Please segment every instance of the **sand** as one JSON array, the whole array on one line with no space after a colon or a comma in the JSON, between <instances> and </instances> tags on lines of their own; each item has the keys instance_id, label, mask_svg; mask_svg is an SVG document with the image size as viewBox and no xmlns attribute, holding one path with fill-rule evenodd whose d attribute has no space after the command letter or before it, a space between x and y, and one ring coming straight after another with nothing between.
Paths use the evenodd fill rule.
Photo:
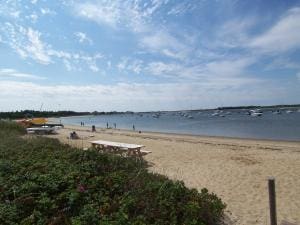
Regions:
<instances>
[{"instance_id":1,"label":"sand","mask_svg":"<svg viewBox=\"0 0 300 225\"><path fill-rule=\"evenodd\" d=\"M300 142L293 142L258 140L181 135L144 132L140 133L131 131L97 128L97 133L91 133L88 127L67 126L63 129L59 130L59 134L51 136L79 148L90 147L89 141L98 140L105 140L146 145L144 149L153 152L144 157L151 165L150 170L157 173L163 174L174 180L182 180L189 187L200 190L205 187L211 192L216 193L227 205L226 215L228 224L245 225L265 225L270 224L269 219L268 194L267 180L270 175L276 178L276 184L278 224L284 221L300 224ZM75 129L82 140L68 140L69 133Z\"/></svg>"}]
</instances>

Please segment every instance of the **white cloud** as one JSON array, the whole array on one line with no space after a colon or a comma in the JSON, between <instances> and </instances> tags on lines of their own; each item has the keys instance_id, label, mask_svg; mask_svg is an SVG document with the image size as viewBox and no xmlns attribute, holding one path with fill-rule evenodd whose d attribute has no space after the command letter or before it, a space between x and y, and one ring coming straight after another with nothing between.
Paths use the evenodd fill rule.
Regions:
<instances>
[{"instance_id":1,"label":"white cloud","mask_svg":"<svg viewBox=\"0 0 300 225\"><path fill-rule=\"evenodd\" d=\"M73 68L70 62L70 61L65 58L63 60L63 64L64 64L68 72L69 71L75 70L75 68Z\"/></svg>"},{"instance_id":2,"label":"white cloud","mask_svg":"<svg viewBox=\"0 0 300 225\"><path fill-rule=\"evenodd\" d=\"M75 3L73 6L75 13L81 17L95 22L101 25L104 25L112 27L116 29L128 28L135 32L142 32L149 31L148 26L148 22L156 11L159 10L162 5L167 4L168 0L161 1L155 0L149 1L146 3L138 0L134 1L129 1L117 0L113 1L101 0L96 3L92 1L84 3Z\"/></svg>"},{"instance_id":3,"label":"white cloud","mask_svg":"<svg viewBox=\"0 0 300 225\"><path fill-rule=\"evenodd\" d=\"M91 55L81 52L69 52L61 50L57 50L41 40L42 34L38 31L31 28L27 28L18 25L14 25L10 23L6 23L1 29L6 36L5 40L2 41L10 46L19 55L24 59L30 58L41 64L47 65L51 63L57 63L57 61L63 63L68 71L73 70L80 70L85 67L89 68L91 71L96 72L100 70L97 66L97 60L104 58L102 54L98 53Z\"/></svg>"},{"instance_id":4,"label":"white cloud","mask_svg":"<svg viewBox=\"0 0 300 225\"><path fill-rule=\"evenodd\" d=\"M102 2L98 4L92 3L80 3L75 5L75 10L78 15L82 17L96 22L100 24L108 25L113 27L117 27L117 25L120 21L121 17L121 13L122 11L118 5L117 2L113 1L114 2L106 1L102 1Z\"/></svg>"},{"instance_id":5,"label":"white cloud","mask_svg":"<svg viewBox=\"0 0 300 225\"><path fill-rule=\"evenodd\" d=\"M45 43L43 43L40 39L41 33L32 29L33 28L28 28L27 32L26 33L28 39L28 43L24 48L27 52L27 54L36 60L43 64L48 64L51 62L51 58L47 55L46 51L47 47Z\"/></svg>"},{"instance_id":6,"label":"white cloud","mask_svg":"<svg viewBox=\"0 0 300 225\"><path fill-rule=\"evenodd\" d=\"M8 68L4 68L6 69L0 69L0 78L16 78L33 79L37 80L46 79L43 77L31 74L19 72L17 70Z\"/></svg>"},{"instance_id":7,"label":"white cloud","mask_svg":"<svg viewBox=\"0 0 300 225\"><path fill-rule=\"evenodd\" d=\"M162 5L167 4L169 0L151 0L149 5L147 6L149 7L145 7L143 14L144 16L148 17L153 15Z\"/></svg>"},{"instance_id":8,"label":"white cloud","mask_svg":"<svg viewBox=\"0 0 300 225\"><path fill-rule=\"evenodd\" d=\"M51 10L48 8L41 8L40 10L43 15L54 15L57 13L55 11Z\"/></svg>"},{"instance_id":9,"label":"white cloud","mask_svg":"<svg viewBox=\"0 0 300 225\"><path fill-rule=\"evenodd\" d=\"M179 64L159 62L150 62L146 68L146 72L147 72L153 75L167 77L175 77L173 78L180 77L186 77L184 78L192 77L196 78L197 76L197 68L189 67L185 67Z\"/></svg>"},{"instance_id":10,"label":"white cloud","mask_svg":"<svg viewBox=\"0 0 300 225\"><path fill-rule=\"evenodd\" d=\"M255 48L259 51L268 52L281 52L295 49L300 47L300 8L294 8L289 10L286 15L281 18L272 28L263 34L255 38L250 42L249 46Z\"/></svg>"},{"instance_id":11,"label":"white cloud","mask_svg":"<svg viewBox=\"0 0 300 225\"><path fill-rule=\"evenodd\" d=\"M245 75L246 67L247 67L254 63L256 59L252 58L238 58L240 59L222 60L207 63L204 67L203 73L209 74L209 76L222 77L230 77L234 76Z\"/></svg>"},{"instance_id":12,"label":"white cloud","mask_svg":"<svg viewBox=\"0 0 300 225\"><path fill-rule=\"evenodd\" d=\"M75 13L81 17L97 23L103 26L103 25L120 30L125 29L130 31L135 34L140 47L145 49L151 53L157 53L175 59L183 60L191 50L185 42L184 34L179 33L183 36L179 42L179 38L178 38L165 28L162 28L159 24L155 24L153 18L155 13L161 9L163 5L167 4L168 0L162 1L153 0L144 4L142 1L123 1L119 0L113 1L107 1L104 0L96 2L78 3L73 6ZM189 35L185 36L189 38Z\"/></svg>"},{"instance_id":13,"label":"white cloud","mask_svg":"<svg viewBox=\"0 0 300 225\"><path fill-rule=\"evenodd\" d=\"M31 0L32 5L33 4L35 4L39 1L37 0Z\"/></svg>"},{"instance_id":14,"label":"white cloud","mask_svg":"<svg viewBox=\"0 0 300 225\"><path fill-rule=\"evenodd\" d=\"M183 14L192 9L193 9L193 5L189 3L185 2L182 2L178 4L171 8L167 13L169 15L175 15L177 16Z\"/></svg>"},{"instance_id":15,"label":"white cloud","mask_svg":"<svg viewBox=\"0 0 300 225\"><path fill-rule=\"evenodd\" d=\"M57 109L58 103L62 105L60 109L69 109L81 111L86 110L92 111L95 110L107 111L116 110L122 111L131 110L141 111L150 110L169 110L190 108L191 106L205 108L214 107L226 104L227 105L254 104L272 104L275 99L289 99L289 101L295 100L295 97L290 99L288 89L281 84L277 86L268 82L259 82L251 80L223 79L213 79L206 82L197 82L189 83L185 82L177 83L144 84L132 83L120 83L113 85L40 85L30 82L22 82L0 81L0 103L3 110L15 110L17 106L24 109L30 107L39 107L42 101L48 109Z\"/></svg>"},{"instance_id":16,"label":"white cloud","mask_svg":"<svg viewBox=\"0 0 300 225\"><path fill-rule=\"evenodd\" d=\"M246 68L256 61L254 58L249 57L249 58L230 59L224 60L223 59L201 64L191 65L187 64L187 65L175 63L166 63L159 61L149 63L145 70L149 74L165 77L180 78L191 80L212 79L240 79L238 80L246 79Z\"/></svg>"},{"instance_id":17,"label":"white cloud","mask_svg":"<svg viewBox=\"0 0 300 225\"><path fill-rule=\"evenodd\" d=\"M250 29L254 27L258 23L258 19L253 17L248 17L244 19L226 21L216 32L216 36L215 38L210 45L215 48L227 48L225 49L234 48L245 47L246 44L249 40L249 35L248 33Z\"/></svg>"},{"instance_id":18,"label":"white cloud","mask_svg":"<svg viewBox=\"0 0 300 225\"><path fill-rule=\"evenodd\" d=\"M5 42L13 49L23 58L31 58L38 62L42 64L47 64L51 63L51 59L47 54L47 50L49 47L45 43L41 41L41 33L38 31L34 30L31 28L25 28L21 26L15 26L10 23L6 23L2 28L7 37Z\"/></svg>"},{"instance_id":19,"label":"white cloud","mask_svg":"<svg viewBox=\"0 0 300 225\"><path fill-rule=\"evenodd\" d=\"M127 64L128 58L122 58L120 62L117 66L118 69L121 70L121 71L126 69L127 68Z\"/></svg>"},{"instance_id":20,"label":"white cloud","mask_svg":"<svg viewBox=\"0 0 300 225\"><path fill-rule=\"evenodd\" d=\"M137 74L140 74L142 70L142 66L143 62L142 60L135 60L129 65L128 66L128 70L130 70Z\"/></svg>"},{"instance_id":21,"label":"white cloud","mask_svg":"<svg viewBox=\"0 0 300 225\"><path fill-rule=\"evenodd\" d=\"M104 58L103 54L98 53L91 55L86 54L79 52L81 53L74 53L63 51L59 51L51 49L49 49L46 53L50 56L54 56L62 60L63 63L68 71L73 71L78 70L80 71L84 69L81 67L86 67L90 69L90 70L94 72L98 72L99 70L98 66L97 65L97 60Z\"/></svg>"},{"instance_id":22,"label":"white cloud","mask_svg":"<svg viewBox=\"0 0 300 225\"><path fill-rule=\"evenodd\" d=\"M36 22L38 19L38 15L34 13L30 15L29 18L31 21L31 22L36 23Z\"/></svg>"},{"instance_id":23,"label":"white cloud","mask_svg":"<svg viewBox=\"0 0 300 225\"><path fill-rule=\"evenodd\" d=\"M76 32L74 33L76 37L77 37L79 42L82 43L87 42L85 43L92 44L93 42L85 33L81 32Z\"/></svg>"},{"instance_id":24,"label":"white cloud","mask_svg":"<svg viewBox=\"0 0 300 225\"><path fill-rule=\"evenodd\" d=\"M20 11L13 11L15 12L10 12L10 16L12 16L14 18L19 18L19 17L21 13Z\"/></svg>"},{"instance_id":25,"label":"white cloud","mask_svg":"<svg viewBox=\"0 0 300 225\"><path fill-rule=\"evenodd\" d=\"M181 60L185 59L191 50L190 49L185 43L184 45L184 38L182 38L180 42L178 38L177 38L170 34L167 30L161 30L153 34L144 35L141 39L140 42L140 46L154 52L158 52L166 56L176 59L181 59Z\"/></svg>"},{"instance_id":26,"label":"white cloud","mask_svg":"<svg viewBox=\"0 0 300 225\"><path fill-rule=\"evenodd\" d=\"M87 55L83 55L79 54L78 56L78 60L79 59L85 62L88 66L90 70L94 72L98 72L99 71L99 67L97 66L97 62L95 62L99 59L103 58L103 55L99 53L96 54L92 56Z\"/></svg>"},{"instance_id":27,"label":"white cloud","mask_svg":"<svg viewBox=\"0 0 300 225\"><path fill-rule=\"evenodd\" d=\"M119 70L120 71L124 72L126 71L133 72L137 74L140 74L142 70L143 66L143 61L138 59L134 59L126 57L123 57L119 63L118 63L117 67Z\"/></svg>"},{"instance_id":28,"label":"white cloud","mask_svg":"<svg viewBox=\"0 0 300 225\"><path fill-rule=\"evenodd\" d=\"M54 56L60 58L66 59L70 59L72 58L72 54L68 52L59 50L49 49L48 48L47 54L50 56Z\"/></svg>"},{"instance_id":29,"label":"white cloud","mask_svg":"<svg viewBox=\"0 0 300 225\"><path fill-rule=\"evenodd\" d=\"M172 36L169 33L165 32L157 32L153 34L148 36L143 37L143 38L141 43L145 46L156 50L167 47L171 47L173 45L180 45L180 43Z\"/></svg>"},{"instance_id":30,"label":"white cloud","mask_svg":"<svg viewBox=\"0 0 300 225\"><path fill-rule=\"evenodd\" d=\"M271 63L267 64L266 65L264 69L267 70L285 69L295 69L299 70L300 68L300 64L296 61L289 58L282 57L278 56L280 57L276 57Z\"/></svg>"},{"instance_id":31,"label":"white cloud","mask_svg":"<svg viewBox=\"0 0 300 225\"><path fill-rule=\"evenodd\" d=\"M97 63L91 63L89 66L90 69L94 72L98 72L99 71L99 67L95 64Z\"/></svg>"},{"instance_id":32,"label":"white cloud","mask_svg":"<svg viewBox=\"0 0 300 225\"><path fill-rule=\"evenodd\" d=\"M0 8L0 15L3 17L11 19L19 19L20 17L21 11L19 10L18 3L14 1L1 1Z\"/></svg>"}]
</instances>

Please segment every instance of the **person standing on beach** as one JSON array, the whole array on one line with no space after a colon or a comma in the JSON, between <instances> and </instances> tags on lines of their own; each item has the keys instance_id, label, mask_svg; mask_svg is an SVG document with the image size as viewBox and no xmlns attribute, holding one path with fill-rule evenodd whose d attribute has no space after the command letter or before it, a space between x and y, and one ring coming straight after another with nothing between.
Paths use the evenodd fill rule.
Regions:
<instances>
[{"instance_id":1,"label":"person standing on beach","mask_svg":"<svg viewBox=\"0 0 300 225\"><path fill-rule=\"evenodd\" d=\"M135 131L135 125L133 123L133 131Z\"/></svg>"},{"instance_id":2,"label":"person standing on beach","mask_svg":"<svg viewBox=\"0 0 300 225\"><path fill-rule=\"evenodd\" d=\"M108 126L109 126L107 121L107 125L106 123L107 127L108 130Z\"/></svg>"},{"instance_id":3,"label":"person standing on beach","mask_svg":"<svg viewBox=\"0 0 300 225\"><path fill-rule=\"evenodd\" d=\"M116 130L116 123L114 123L114 127Z\"/></svg>"}]
</instances>

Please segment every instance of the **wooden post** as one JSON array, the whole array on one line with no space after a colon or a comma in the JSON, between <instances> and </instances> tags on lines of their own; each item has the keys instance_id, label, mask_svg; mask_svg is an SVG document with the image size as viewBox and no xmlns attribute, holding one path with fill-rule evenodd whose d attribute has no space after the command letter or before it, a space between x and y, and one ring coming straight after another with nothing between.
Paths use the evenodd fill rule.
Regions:
<instances>
[{"instance_id":1,"label":"wooden post","mask_svg":"<svg viewBox=\"0 0 300 225\"><path fill-rule=\"evenodd\" d=\"M268 180L269 199L270 213L270 225L277 225L276 207L276 201L275 184L275 178L273 177L269 177Z\"/></svg>"}]
</instances>

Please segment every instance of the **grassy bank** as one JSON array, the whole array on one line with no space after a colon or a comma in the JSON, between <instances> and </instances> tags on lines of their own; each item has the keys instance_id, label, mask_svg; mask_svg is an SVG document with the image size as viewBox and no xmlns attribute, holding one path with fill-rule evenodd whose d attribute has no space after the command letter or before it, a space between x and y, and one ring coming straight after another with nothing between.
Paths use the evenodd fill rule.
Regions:
<instances>
[{"instance_id":1,"label":"grassy bank","mask_svg":"<svg viewBox=\"0 0 300 225\"><path fill-rule=\"evenodd\" d=\"M74 224L78 225L109 224L195 224L209 225L218 224L223 215L225 204L215 195L209 193L205 188L200 192L194 189L187 189L182 182L174 182L163 176L149 173L145 162L136 162L135 160L111 155L100 154L92 150L84 151L61 144L56 140L39 137L30 139L20 137L25 132L15 124L0 121L0 224Z\"/></svg>"}]
</instances>

